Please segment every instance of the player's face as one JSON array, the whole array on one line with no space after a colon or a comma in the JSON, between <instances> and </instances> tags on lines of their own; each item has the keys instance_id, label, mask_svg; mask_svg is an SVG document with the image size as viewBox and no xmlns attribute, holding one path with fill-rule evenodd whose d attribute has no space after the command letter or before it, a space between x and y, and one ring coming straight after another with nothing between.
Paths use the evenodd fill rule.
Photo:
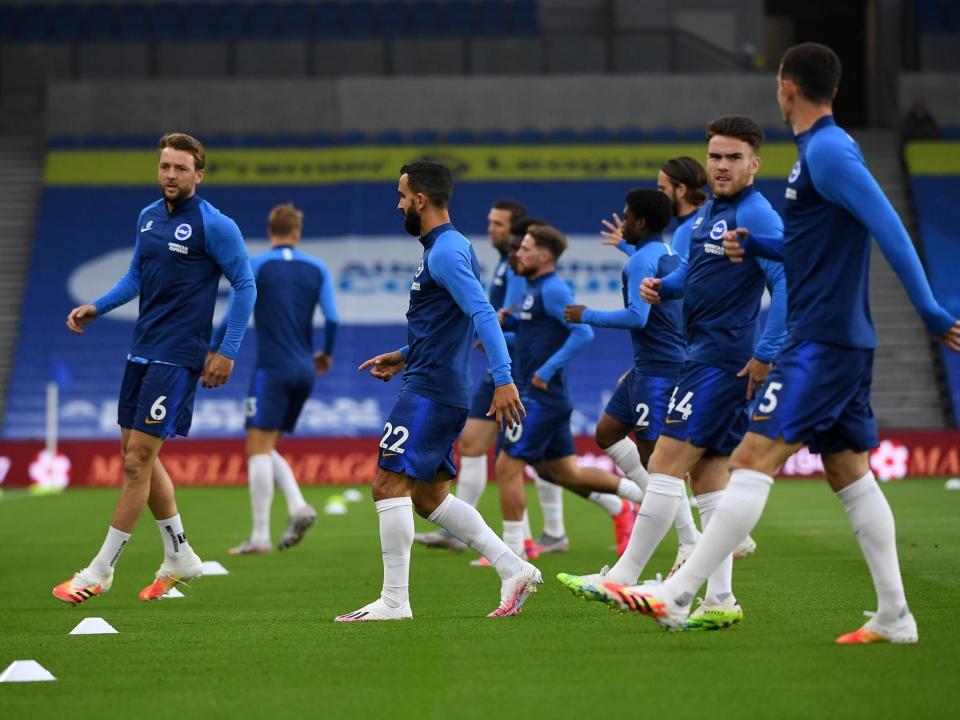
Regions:
<instances>
[{"instance_id":1,"label":"player's face","mask_svg":"<svg viewBox=\"0 0 960 720\"><path fill-rule=\"evenodd\" d=\"M404 228L410 234L416 237L420 237L421 223L421 219L418 207L418 203L422 201L422 194L413 193L409 185L409 179L407 174L403 174L400 178L397 191L399 196L397 208L404 218Z\"/></svg>"},{"instance_id":2,"label":"player's face","mask_svg":"<svg viewBox=\"0 0 960 720\"><path fill-rule=\"evenodd\" d=\"M488 234L491 244L499 250L504 250L508 248L511 236L510 232L511 220L511 214L509 210L496 208L491 208L488 214Z\"/></svg>"},{"instance_id":3,"label":"player's face","mask_svg":"<svg viewBox=\"0 0 960 720\"><path fill-rule=\"evenodd\" d=\"M708 145L707 169L711 189L716 197L731 197L752 183L760 164L759 156L755 154L750 144L737 138L716 135L711 138Z\"/></svg>"},{"instance_id":4,"label":"player's face","mask_svg":"<svg viewBox=\"0 0 960 720\"><path fill-rule=\"evenodd\" d=\"M657 189L671 199L672 212L675 217L679 214L679 205L680 199L678 193L681 186L675 185L668 175L660 170L657 180Z\"/></svg>"},{"instance_id":5,"label":"player's face","mask_svg":"<svg viewBox=\"0 0 960 720\"><path fill-rule=\"evenodd\" d=\"M622 234L625 241L630 244L635 244L645 237L643 230L645 223L642 219L638 221L632 210L629 206L625 206L623 213L623 225Z\"/></svg>"},{"instance_id":6,"label":"player's face","mask_svg":"<svg viewBox=\"0 0 960 720\"><path fill-rule=\"evenodd\" d=\"M517 274L518 271L517 255L522 242L522 237L515 236L511 236L510 243L510 248L508 254L508 263L511 269Z\"/></svg>"},{"instance_id":7,"label":"player's face","mask_svg":"<svg viewBox=\"0 0 960 720\"><path fill-rule=\"evenodd\" d=\"M540 269L543 263L545 250L538 247L533 237L528 233L523 239L517 252L516 259L517 266L515 272L519 275L527 277L534 276Z\"/></svg>"},{"instance_id":8,"label":"player's face","mask_svg":"<svg viewBox=\"0 0 960 720\"><path fill-rule=\"evenodd\" d=\"M779 107L785 123L790 124L791 120L793 101L793 82L783 80L782 69L778 70L777 79L777 99Z\"/></svg>"},{"instance_id":9,"label":"player's face","mask_svg":"<svg viewBox=\"0 0 960 720\"><path fill-rule=\"evenodd\" d=\"M197 185L202 181L204 171L195 169L195 159L190 152L169 148L163 148L160 154L158 169L158 178L164 198L167 202L175 205L189 198L195 193Z\"/></svg>"}]
</instances>

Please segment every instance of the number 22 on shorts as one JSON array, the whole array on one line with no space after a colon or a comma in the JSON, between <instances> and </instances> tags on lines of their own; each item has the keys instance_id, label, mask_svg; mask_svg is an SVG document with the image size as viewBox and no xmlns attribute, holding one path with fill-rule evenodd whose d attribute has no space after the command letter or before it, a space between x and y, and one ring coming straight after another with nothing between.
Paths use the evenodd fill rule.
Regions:
<instances>
[{"instance_id":1,"label":"number 22 on shorts","mask_svg":"<svg viewBox=\"0 0 960 720\"><path fill-rule=\"evenodd\" d=\"M399 425L395 427L388 421L384 428L384 433L378 446L389 453L384 451L381 455L386 456L401 454L405 452L404 444L409 437L409 432L407 428ZM393 435L393 443L388 445L388 439Z\"/></svg>"}]
</instances>

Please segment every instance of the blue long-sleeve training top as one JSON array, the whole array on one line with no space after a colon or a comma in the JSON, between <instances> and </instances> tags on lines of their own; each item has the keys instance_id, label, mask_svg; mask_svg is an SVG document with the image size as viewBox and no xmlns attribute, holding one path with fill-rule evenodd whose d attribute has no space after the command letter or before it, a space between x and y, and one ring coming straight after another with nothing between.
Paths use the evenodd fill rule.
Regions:
<instances>
[{"instance_id":1,"label":"blue long-sleeve training top","mask_svg":"<svg viewBox=\"0 0 960 720\"><path fill-rule=\"evenodd\" d=\"M425 251L411 286L408 314L408 345L402 349L407 364L403 376L404 387L446 405L468 408L470 396L469 355L474 329L484 347L495 386L512 383L510 357L494 310L484 293L479 277L479 264L473 245L448 222L435 228L420 239Z\"/></svg>"},{"instance_id":2,"label":"blue long-sleeve training top","mask_svg":"<svg viewBox=\"0 0 960 720\"><path fill-rule=\"evenodd\" d=\"M111 290L93 302L99 317L139 296L139 316L134 329L130 356L197 369L202 368L210 343L213 316L221 273L230 281L236 297L229 314L220 353L231 359L236 358L256 297L256 286L242 236L235 222L196 194L168 212L163 198L145 207L139 215L134 253L128 271Z\"/></svg>"},{"instance_id":3,"label":"blue long-sleeve training top","mask_svg":"<svg viewBox=\"0 0 960 720\"><path fill-rule=\"evenodd\" d=\"M898 215L868 170L857 143L835 123L833 116L824 116L811 129L796 136L799 157L788 179L782 246L763 233L752 233L745 246L748 253L776 256L781 247L789 294L788 311L790 340L809 340L853 348L876 348L876 338L869 308L869 263L872 235L903 284L911 301L932 334L943 334L955 320L934 298L915 249Z\"/></svg>"},{"instance_id":4,"label":"blue long-sleeve training top","mask_svg":"<svg viewBox=\"0 0 960 720\"><path fill-rule=\"evenodd\" d=\"M571 359L593 340L594 332L588 325L567 323L564 319L564 308L575 301L572 290L554 271L534 279L528 279L526 293L520 307L516 340L517 378L523 395L546 405L570 407L569 389L565 370ZM546 391L533 386L531 381L535 374L549 384Z\"/></svg>"},{"instance_id":5,"label":"blue long-sleeve training top","mask_svg":"<svg viewBox=\"0 0 960 720\"><path fill-rule=\"evenodd\" d=\"M313 372L314 339L313 322L315 308L319 305L324 319L324 340L322 352L332 356L340 320L336 305L333 282L326 264L291 245L279 245L251 259L251 267L256 281L257 301L254 310L257 346L256 367L291 374ZM227 325L226 320L217 328L210 348L215 351L220 347Z\"/></svg>"},{"instance_id":6,"label":"blue long-sleeve training top","mask_svg":"<svg viewBox=\"0 0 960 720\"><path fill-rule=\"evenodd\" d=\"M786 338L786 284L783 268L779 263L761 258L750 258L739 264L731 263L724 253L721 240L724 232L742 226L763 237L783 236L783 221L766 199L750 185L731 198L715 198L707 202L697 213L691 228L688 262L663 279L660 294L662 301L683 296L688 360L737 372L753 357L765 362L773 361ZM765 285L771 290L771 303L763 335L754 349L753 340L758 313Z\"/></svg>"},{"instance_id":7,"label":"blue long-sleeve training top","mask_svg":"<svg viewBox=\"0 0 960 720\"><path fill-rule=\"evenodd\" d=\"M629 329L633 346L634 366L638 371L656 375L673 376L678 374L686 357L683 317L682 299L667 300L656 306L649 305L641 300L640 287L645 277L664 277L681 265L681 258L657 236L644 241L627 260L622 273L622 289L624 309L615 311L585 310L582 322L597 327Z\"/></svg>"}]
</instances>

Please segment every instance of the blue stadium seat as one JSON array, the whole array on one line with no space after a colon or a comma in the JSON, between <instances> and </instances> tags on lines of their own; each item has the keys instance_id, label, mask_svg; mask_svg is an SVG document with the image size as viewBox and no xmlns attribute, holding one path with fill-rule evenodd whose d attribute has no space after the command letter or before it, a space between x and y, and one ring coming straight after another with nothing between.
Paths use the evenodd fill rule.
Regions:
<instances>
[{"instance_id":1,"label":"blue stadium seat","mask_svg":"<svg viewBox=\"0 0 960 720\"><path fill-rule=\"evenodd\" d=\"M586 130L582 134L582 141L590 143L609 143L614 141L614 134L610 129L603 127L593 127Z\"/></svg>"},{"instance_id":2,"label":"blue stadium seat","mask_svg":"<svg viewBox=\"0 0 960 720\"><path fill-rule=\"evenodd\" d=\"M85 41L94 40L112 40L116 38L116 27L115 22L117 13L116 8L113 4L102 2L96 2L85 7L81 20L82 35L81 39Z\"/></svg>"},{"instance_id":3,"label":"blue stadium seat","mask_svg":"<svg viewBox=\"0 0 960 720\"><path fill-rule=\"evenodd\" d=\"M547 141L551 143L560 144L575 144L581 142L582 138L579 132L570 128L556 128L547 132Z\"/></svg>"},{"instance_id":4,"label":"blue stadium seat","mask_svg":"<svg viewBox=\"0 0 960 720\"><path fill-rule=\"evenodd\" d=\"M151 148L157 146L157 138L149 135L123 135L108 139L112 147L127 149L134 149Z\"/></svg>"},{"instance_id":5,"label":"blue stadium seat","mask_svg":"<svg viewBox=\"0 0 960 720\"><path fill-rule=\"evenodd\" d=\"M64 149L76 149L79 145L78 137L73 136L57 135L50 138L47 144L49 150Z\"/></svg>"},{"instance_id":6,"label":"blue stadium seat","mask_svg":"<svg viewBox=\"0 0 960 720\"><path fill-rule=\"evenodd\" d=\"M306 145L306 140L303 135L291 133L279 133L273 136L273 145L277 147L292 148L302 147Z\"/></svg>"},{"instance_id":7,"label":"blue stadium seat","mask_svg":"<svg viewBox=\"0 0 960 720\"><path fill-rule=\"evenodd\" d=\"M318 147L328 147L334 145L337 139L330 133L326 132L315 132L307 135L305 139L307 146Z\"/></svg>"},{"instance_id":8,"label":"blue stadium seat","mask_svg":"<svg viewBox=\"0 0 960 720\"><path fill-rule=\"evenodd\" d=\"M955 140L960 139L960 126L946 126L941 129L941 138L947 140Z\"/></svg>"},{"instance_id":9,"label":"blue stadium seat","mask_svg":"<svg viewBox=\"0 0 960 720\"><path fill-rule=\"evenodd\" d=\"M368 0L355 0L344 7L344 29L347 35L361 37L374 35L376 31L374 4Z\"/></svg>"},{"instance_id":10,"label":"blue stadium seat","mask_svg":"<svg viewBox=\"0 0 960 720\"><path fill-rule=\"evenodd\" d=\"M0 6L0 41L5 42L9 42L15 39L19 30L19 24L20 17L19 9L11 5L4 4Z\"/></svg>"},{"instance_id":11,"label":"blue stadium seat","mask_svg":"<svg viewBox=\"0 0 960 720\"><path fill-rule=\"evenodd\" d=\"M449 0L446 4L446 19L445 30L448 35L469 35L473 33L474 9L472 3L467 0Z\"/></svg>"},{"instance_id":12,"label":"blue stadium seat","mask_svg":"<svg viewBox=\"0 0 960 720\"><path fill-rule=\"evenodd\" d=\"M394 129L387 129L377 133L375 139L375 143L382 145L391 145L395 146L405 144L406 139L404 135L401 131Z\"/></svg>"},{"instance_id":13,"label":"blue stadium seat","mask_svg":"<svg viewBox=\"0 0 960 720\"><path fill-rule=\"evenodd\" d=\"M536 35L539 30L539 11L537 2L534 0L514 0L512 7L512 29L514 35Z\"/></svg>"},{"instance_id":14,"label":"blue stadium seat","mask_svg":"<svg viewBox=\"0 0 960 720\"><path fill-rule=\"evenodd\" d=\"M53 24L51 14L55 16L60 8L44 5L28 5L22 9L18 37L25 42L37 42L45 40L51 33L51 28ZM9 10L13 10L12 5Z\"/></svg>"},{"instance_id":15,"label":"blue stadium seat","mask_svg":"<svg viewBox=\"0 0 960 720\"><path fill-rule=\"evenodd\" d=\"M256 132L243 134L239 137L238 142L241 147L245 147L258 148L269 147L273 145L273 136L262 132Z\"/></svg>"},{"instance_id":16,"label":"blue stadium seat","mask_svg":"<svg viewBox=\"0 0 960 720\"><path fill-rule=\"evenodd\" d=\"M508 6L499 0L479 0L476 7L476 19L475 30L477 34L497 36L506 34L509 29L509 19Z\"/></svg>"},{"instance_id":17,"label":"blue stadium seat","mask_svg":"<svg viewBox=\"0 0 960 720\"><path fill-rule=\"evenodd\" d=\"M479 132L477 139L481 144L509 144L510 140L510 136L506 131L498 129L487 129Z\"/></svg>"},{"instance_id":18,"label":"blue stadium seat","mask_svg":"<svg viewBox=\"0 0 960 720\"><path fill-rule=\"evenodd\" d=\"M445 136L445 142L449 144L462 145L474 144L477 140L476 135L472 130L460 128L448 131Z\"/></svg>"},{"instance_id":19,"label":"blue stadium seat","mask_svg":"<svg viewBox=\"0 0 960 720\"><path fill-rule=\"evenodd\" d=\"M526 144L540 144L544 142L546 138L544 132L536 128L523 128L514 133L513 139L515 143Z\"/></svg>"},{"instance_id":20,"label":"blue stadium seat","mask_svg":"<svg viewBox=\"0 0 960 720\"><path fill-rule=\"evenodd\" d=\"M429 129L419 129L411 132L409 136L409 141L411 144L422 145L429 145L438 144L440 139L439 133L437 131Z\"/></svg>"},{"instance_id":21,"label":"blue stadium seat","mask_svg":"<svg viewBox=\"0 0 960 720\"><path fill-rule=\"evenodd\" d=\"M440 4L437 0L423 0L414 3L411 9L411 29L414 34L431 36L440 34L443 26L443 13Z\"/></svg>"},{"instance_id":22,"label":"blue stadium seat","mask_svg":"<svg viewBox=\"0 0 960 720\"><path fill-rule=\"evenodd\" d=\"M683 142L698 143L705 141L705 133L703 128L697 127L693 127L689 128L686 128L679 132L679 137Z\"/></svg>"},{"instance_id":23,"label":"blue stadium seat","mask_svg":"<svg viewBox=\"0 0 960 720\"><path fill-rule=\"evenodd\" d=\"M203 141L204 145L208 147L230 148L238 146L238 138L236 135L225 133L220 133L206 136Z\"/></svg>"},{"instance_id":24,"label":"blue stadium seat","mask_svg":"<svg viewBox=\"0 0 960 720\"><path fill-rule=\"evenodd\" d=\"M370 140L369 134L363 131L358 131L354 130L342 132L339 137L339 143L342 145L348 145L352 146L369 144Z\"/></svg>"},{"instance_id":25,"label":"blue stadium seat","mask_svg":"<svg viewBox=\"0 0 960 720\"><path fill-rule=\"evenodd\" d=\"M255 37L267 37L275 35L279 29L279 22L280 6L275 2L256 2L249 9L248 34Z\"/></svg>"},{"instance_id":26,"label":"blue stadium seat","mask_svg":"<svg viewBox=\"0 0 960 720\"><path fill-rule=\"evenodd\" d=\"M153 7L153 30L155 37L160 39L191 38L203 35L212 35L213 18L211 5L200 3L191 8L191 17L194 22L188 27L185 21L186 14L181 3L169 1L157 2ZM206 13L208 32L202 34L203 21Z\"/></svg>"},{"instance_id":27,"label":"blue stadium seat","mask_svg":"<svg viewBox=\"0 0 960 720\"><path fill-rule=\"evenodd\" d=\"M65 3L55 6L50 6L51 10L50 22L51 26L51 39L56 42L69 42L80 38L82 9L79 3Z\"/></svg>"},{"instance_id":28,"label":"blue stadium seat","mask_svg":"<svg viewBox=\"0 0 960 720\"><path fill-rule=\"evenodd\" d=\"M635 127L621 128L616 134L617 140L623 143L640 143L647 142L649 139L648 133L644 129Z\"/></svg>"},{"instance_id":29,"label":"blue stadium seat","mask_svg":"<svg viewBox=\"0 0 960 720\"><path fill-rule=\"evenodd\" d=\"M218 9L218 34L221 38L234 39L241 37L248 32L248 17L247 13L249 6L239 2L229 1L221 4Z\"/></svg>"},{"instance_id":30,"label":"blue stadium seat","mask_svg":"<svg viewBox=\"0 0 960 720\"><path fill-rule=\"evenodd\" d=\"M117 20L117 34L119 39L134 41L145 41L154 33L153 17L153 6L139 3L125 3L119 7L119 16Z\"/></svg>"},{"instance_id":31,"label":"blue stadium seat","mask_svg":"<svg viewBox=\"0 0 960 720\"><path fill-rule=\"evenodd\" d=\"M339 2L324 1L317 4L315 8L314 25L314 30L317 35L324 36L339 36L343 31L343 15L342 8Z\"/></svg>"},{"instance_id":32,"label":"blue stadium seat","mask_svg":"<svg viewBox=\"0 0 960 720\"><path fill-rule=\"evenodd\" d=\"M670 142L676 142L680 139L680 135L676 128L664 126L656 128L650 132L648 137L649 141L665 143Z\"/></svg>"},{"instance_id":33,"label":"blue stadium seat","mask_svg":"<svg viewBox=\"0 0 960 720\"><path fill-rule=\"evenodd\" d=\"M379 20L379 26L381 34L390 37L400 35L408 35L411 31L411 24L407 4L399 0L388 0L380 5Z\"/></svg>"},{"instance_id":34,"label":"blue stadium seat","mask_svg":"<svg viewBox=\"0 0 960 720\"><path fill-rule=\"evenodd\" d=\"M313 6L305 2L293 2L284 5L280 16L280 32L286 37L303 37L311 35L314 29L313 20Z\"/></svg>"}]
</instances>

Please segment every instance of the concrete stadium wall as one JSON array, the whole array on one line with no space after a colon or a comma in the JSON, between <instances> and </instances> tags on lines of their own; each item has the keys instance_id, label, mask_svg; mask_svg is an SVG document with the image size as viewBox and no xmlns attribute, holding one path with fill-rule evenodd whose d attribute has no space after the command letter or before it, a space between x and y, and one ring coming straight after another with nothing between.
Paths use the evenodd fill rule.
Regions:
<instances>
[{"instance_id":1,"label":"concrete stadium wall","mask_svg":"<svg viewBox=\"0 0 960 720\"><path fill-rule=\"evenodd\" d=\"M899 108L902 114L908 110L916 98L923 98L931 112L941 126L960 126L960 73L902 73L900 77L899 90Z\"/></svg>"},{"instance_id":2,"label":"concrete stadium wall","mask_svg":"<svg viewBox=\"0 0 960 720\"><path fill-rule=\"evenodd\" d=\"M774 76L769 74L703 75L645 74L608 76L540 76L444 78L346 78L337 80L151 81L81 81L52 83L47 90L46 117L48 135L115 135L160 133L175 127L200 134L231 133L289 133L433 129L501 130L606 127L696 127L721 114L748 114L764 126L782 123L776 104Z\"/></svg>"}]
</instances>

